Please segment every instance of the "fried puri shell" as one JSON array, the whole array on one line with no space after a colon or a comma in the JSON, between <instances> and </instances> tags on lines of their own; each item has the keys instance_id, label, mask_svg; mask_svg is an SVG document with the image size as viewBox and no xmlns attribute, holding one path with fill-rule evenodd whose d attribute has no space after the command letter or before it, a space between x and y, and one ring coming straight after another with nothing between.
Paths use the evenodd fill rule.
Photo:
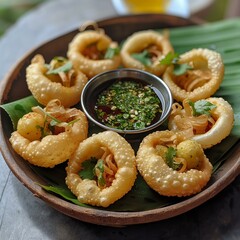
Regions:
<instances>
[{"instance_id":1,"label":"fried puri shell","mask_svg":"<svg viewBox=\"0 0 240 240\"><path fill-rule=\"evenodd\" d=\"M164 157L157 153L156 146L160 145L165 146L171 146L175 147L184 140L183 136L167 130L165 131L158 131L151 134L145 137L140 145L137 155L136 159L137 165L138 170L145 180L149 186L160 194L166 196L176 196L180 197L187 196L200 192L210 179L212 171L212 166L208 159L205 155L197 169L191 169L184 172L178 172L169 167L164 160Z\"/></svg>"},{"instance_id":2,"label":"fried puri shell","mask_svg":"<svg viewBox=\"0 0 240 240\"><path fill-rule=\"evenodd\" d=\"M209 117L205 114L197 116L193 116L193 112L190 107L187 100L183 100L183 107L177 103L173 104L173 109L170 115L168 123L168 128L173 131L180 132L184 133L185 135L201 144L204 149L209 148L219 143L230 134L233 127L234 119L234 113L232 108L230 104L222 98L212 97L204 100L211 103L217 107L212 109ZM209 123L212 125L209 129L208 125Z\"/></svg>"},{"instance_id":3,"label":"fried puri shell","mask_svg":"<svg viewBox=\"0 0 240 240\"><path fill-rule=\"evenodd\" d=\"M185 74L178 76L174 75L173 70L173 66L167 68L163 75L163 79L169 87L172 93L173 97L176 101L182 101L185 99L196 101L201 99L208 98L216 92L220 86L224 76L224 65L220 54L212 50L199 48L200 49L194 49L181 55L180 56L179 64L188 64L192 69L188 70Z\"/></svg>"},{"instance_id":4,"label":"fried puri shell","mask_svg":"<svg viewBox=\"0 0 240 240\"><path fill-rule=\"evenodd\" d=\"M231 106L227 101L222 98L219 98L213 97L206 100L217 106L216 108L211 111L211 114L215 121L215 123L211 129L204 134L201 134L193 136L192 139L196 141L201 144L203 148L209 148L219 143L224 139L230 134L233 127L234 121L234 114L233 110Z\"/></svg>"},{"instance_id":5,"label":"fried puri shell","mask_svg":"<svg viewBox=\"0 0 240 240\"><path fill-rule=\"evenodd\" d=\"M167 36L163 35L162 34L152 30L146 30L144 31L140 31L135 33L128 37L123 46L121 50L122 61L124 66L130 68L134 68L142 70L147 71L154 74L159 76L165 71L166 67L165 65L162 65L158 62L162 59L170 52L174 52L173 48ZM135 53L139 53L152 46L156 47L156 54L155 58L150 66L147 66L130 56Z\"/></svg>"},{"instance_id":6,"label":"fried puri shell","mask_svg":"<svg viewBox=\"0 0 240 240\"><path fill-rule=\"evenodd\" d=\"M37 166L44 167L49 167L51 168L67 160L70 156L75 151L78 146L80 142L87 138L88 128L88 123L87 119L85 115L82 111L75 109L75 115L73 119L74 123L68 126L66 130L56 135L48 135L44 137L40 140L31 141L25 137L24 137L17 131L15 131L11 134L10 141L14 150L21 156L30 163Z\"/></svg>"},{"instance_id":7,"label":"fried puri shell","mask_svg":"<svg viewBox=\"0 0 240 240\"><path fill-rule=\"evenodd\" d=\"M77 70L74 70L76 75L74 80L74 84L69 87L63 86L61 82L55 82L50 79L48 75L46 75L47 69L43 56L38 54L32 60L31 64L27 67L26 72L26 79L28 87L34 97L40 103L45 106L46 106L48 102L54 99L59 99L64 107L69 107L74 105L79 102L81 93L83 88L88 80L86 76L81 72Z\"/></svg>"},{"instance_id":8,"label":"fried puri shell","mask_svg":"<svg viewBox=\"0 0 240 240\"><path fill-rule=\"evenodd\" d=\"M73 63L75 67L84 73L90 78L104 71L116 69L120 65L121 59L119 54L115 55L110 59L91 59L84 55L84 51L91 45L95 44L98 50L105 52L109 47L115 48L118 46L117 43L112 41L111 38L102 32L91 30L87 30L77 34L70 43L67 54L69 58Z\"/></svg>"},{"instance_id":9,"label":"fried puri shell","mask_svg":"<svg viewBox=\"0 0 240 240\"><path fill-rule=\"evenodd\" d=\"M76 151L70 159L66 170L67 174L66 183L71 191L75 194L80 202L96 206L107 207L125 195L133 187L137 174L135 160L135 155L133 149L127 141L117 133L110 131L106 131L93 135L81 143ZM115 175L115 178L110 186L102 189L97 184L95 180L83 179L78 174L82 167L83 162L93 157L100 159L103 153L103 148L106 148L112 153L117 166L117 171Z\"/></svg>"}]
</instances>

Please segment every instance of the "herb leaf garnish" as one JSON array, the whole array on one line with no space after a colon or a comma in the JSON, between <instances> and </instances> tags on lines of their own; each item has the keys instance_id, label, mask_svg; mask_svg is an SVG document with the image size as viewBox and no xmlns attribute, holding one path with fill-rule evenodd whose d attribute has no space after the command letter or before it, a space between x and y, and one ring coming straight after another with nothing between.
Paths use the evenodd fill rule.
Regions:
<instances>
[{"instance_id":1,"label":"herb leaf garnish","mask_svg":"<svg viewBox=\"0 0 240 240\"><path fill-rule=\"evenodd\" d=\"M119 55L120 51L120 48L113 48L109 47L106 52L104 56L104 59L112 59L114 56Z\"/></svg>"},{"instance_id":2,"label":"herb leaf garnish","mask_svg":"<svg viewBox=\"0 0 240 240\"><path fill-rule=\"evenodd\" d=\"M152 62L151 61L149 52L146 50L143 51L139 53L135 53L131 54L132 57L143 64L143 65L148 66L150 66Z\"/></svg>"},{"instance_id":3,"label":"herb leaf garnish","mask_svg":"<svg viewBox=\"0 0 240 240\"><path fill-rule=\"evenodd\" d=\"M97 178L98 184L98 185L103 187L106 183L103 175L104 173L104 160L101 159L100 158L94 168L94 171L98 179ZM96 174L96 172L97 170L99 174Z\"/></svg>"},{"instance_id":4,"label":"herb leaf garnish","mask_svg":"<svg viewBox=\"0 0 240 240\"><path fill-rule=\"evenodd\" d=\"M38 106L36 106L35 109L38 110L48 117L52 119L52 124L51 122L52 126L55 125L59 124L57 123L61 123L63 122L54 117L50 114L45 111L42 107Z\"/></svg>"},{"instance_id":5,"label":"herb leaf garnish","mask_svg":"<svg viewBox=\"0 0 240 240\"><path fill-rule=\"evenodd\" d=\"M215 108L216 108L216 105L215 105L208 101L204 100L199 100L195 102L189 101L189 104L192 108L193 112L193 116L197 116L205 114L205 115L209 116L211 115L210 111Z\"/></svg>"},{"instance_id":6,"label":"herb leaf garnish","mask_svg":"<svg viewBox=\"0 0 240 240\"><path fill-rule=\"evenodd\" d=\"M175 64L174 67L174 75L178 76L182 75L188 71L186 70L191 70L192 68L191 66L185 63L183 64Z\"/></svg>"},{"instance_id":7,"label":"herb leaf garnish","mask_svg":"<svg viewBox=\"0 0 240 240\"><path fill-rule=\"evenodd\" d=\"M174 157L176 157L177 150L175 148L171 147L169 147L167 151L165 156L167 165L174 170L179 170L181 168L182 164L177 163L174 161Z\"/></svg>"},{"instance_id":8,"label":"herb leaf garnish","mask_svg":"<svg viewBox=\"0 0 240 240\"><path fill-rule=\"evenodd\" d=\"M176 64L178 62L179 58L179 54L177 53L169 52L160 62L160 64L167 65Z\"/></svg>"},{"instance_id":9,"label":"herb leaf garnish","mask_svg":"<svg viewBox=\"0 0 240 240\"><path fill-rule=\"evenodd\" d=\"M56 61L59 65L61 65L60 67L54 68L49 63L47 66L49 70L48 70L46 74L59 74L61 72L67 72L71 70L73 66L72 63L65 58L63 57L56 57L52 60Z\"/></svg>"},{"instance_id":10,"label":"herb leaf garnish","mask_svg":"<svg viewBox=\"0 0 240 240\"><path fill-rule=\"evenodd\" d=\"M91 158L87 160L82 163L82 169L79 173L80 177L83 179L88 179L93 180L95 177L96 176L95 171L94 169L97 162L97 159L92 157L93 158Z\"/></svg>"},{"instance_id":11,"label":"herb leaf garnish","mask_svg":"<svg viewBox=\"0 0 240 240\"><path fill-rule=\"evenodd\" d=\"M178 76L183 74L187 72L187 70L191 70L192 68L189 64L185 63L183 64L179 64L179 55L180 54L176 53L169 52L160 62L160 64L167 65L169 66L173 64L174 65L174 69L173 71L174 75Z\"/></svg>"}]
</instances>

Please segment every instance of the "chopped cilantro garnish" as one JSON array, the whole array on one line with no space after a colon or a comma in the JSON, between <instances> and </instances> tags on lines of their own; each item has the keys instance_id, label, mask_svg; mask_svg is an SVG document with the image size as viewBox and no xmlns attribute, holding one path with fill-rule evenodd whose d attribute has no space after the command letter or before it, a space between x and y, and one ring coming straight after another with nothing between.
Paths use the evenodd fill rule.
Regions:
<instances>
[{"instance_id":1,"label":"chopped cilantro garnish","mask_svg":"<svg viewBox=\"0 0 240 240\"><path fill-rule=\"evenodd\" d=\"M177 163L174 161L174 157L176 157L176 152L177 152L175 148L171 147L169 147L167 151L165 156L167 165L173 169L174 170L179 170L182 166L182 164Z\"/></svg>"},{"instance_id":2,"label":"chopped cilantro garnish","mask_svg":"<svg viewBox=\"0 0 240 240\"><path fill-rule=\"evenodd\" d=\"M179 58L179 54L177 53L169 52L160 62L160 64L167 65L176 64L178 62Z\"/></svg>"},{"instance_id":3,"label":"chopped cilantro garnish","mask_svg":"<svg viewBox=\"0 0 240 240\"><path fill-rule=\"evenodd\" d=\"M89 159L83 162L81 166L82 168L80 172L79 173L80 177L83 179L88 179L92 180L94 179L96 175L95 176L95 171L94 169L97 162L97 159L92 157L92 158Z\"/></svg>"},{"instance_id":4,"label":"chopped cilantro garnish","mask_svg":"<svg viewBox=\"0 0 240 240\"><path fill-rule=\"evenodd\" d=\"M112 59L112 58L120 53L120 49L118 48L113 48L109 47L106 52L104 58L105 59Z\"/></svg>"},{"instance_id":5,"label":"chopped cilantro garnish","mask_svg":"<svg viewBox=\"0 0 240 240\"><path fill-rule=\"evenodd\" d=\"M179 55L180 54L176 53L169 52L160 62L160 64L167 65L169 65L168 66L173 64L174 68L173 72L174 74L174 75L178 76L183 74L187 72L185 71L192 69L192 67L186 63L182 64L179 64Z\"/></svg>"},{"instance_id":6,"label":"chopped cilantro garnish","mask_svg":"<svg viewBox=\"0 0 240 240\"><path fill-rule=\"evenodd\" d=\"M44 127L37 125L36 124L36 128L40 130L41 132L41 139L48 135L48 132L46 131Z\"/></svg>"},{"instance_id":7,"label":"chopped cilantro garnish","mask_svg":"<svg viewBox=\"0 0 240 240\"><path fill-rule=\"evenodd\" d=\"M94 168L94 171L97 176L98 179L97 179L98 181L98 185L103 187L106 183L106 182L103 175L104 173L104 160L101 159L100 158ZM98 169L99 173L98 176L96 173L96 172Z\"/></svg>"},{"instance_id":8,"label":"chopped cilantro garnish","mask_svg":"<svg viewBox=\"0 0 240 240\"><path fill-rule=\"evenodd\" d=\"M95 106L95 110L98 118L101 122L110 127L125 130L129 130L142 129L150 125L159 114L161 114L161 103L157 95L154 90L150 86L146 86L139 82L137 82L134 80L129 79L122 81L116 81L99 95Z\"/></svg>"},{"instance_id":9,"label":"chopped cilantro garnish","mask_svg":"<svg viewBox=\"0 0 240 240\"><path fill-rule=\"evenodd\" d=\"M53 118L50 122L50 126L52 127L56 126L59 122L54 119Z\"/></svg>"},{"instance_id":10,"label":"chopped cilantro garnish","mask_svg":"<svg viewBox=\"0 0 240 240\"><path fill-rule=\"evenodd\" d=\"M36 106L35 109L37 109L45 115L53 120L53 122L51 122L52 126L62 122L63 121L61 121L54 117L50 114L45 111L42 107L38 106Z\"/></svg>"},{"instance_id":11,"label":"chopped cilantro garnish","mask_svg":"<svg viewBox=\"0 0 240 240\"><path fill-rule=\"evenodd\" d=\"M216 105L215 105L208 101L204 100L199 100L195 102L189 101L189 104L192 108L193 112L193 116L197 116L202 115L204 114L209 116L211 114L210 111L215 108L216 108Z\"/></svg>"},{"instance_id":12,"label":"chopped cilantro garnish","mask_svg":"<svg viewBox=\"0 0 240 240\"><path fill-rule=\"evenodd\" d=\"M178 76L182 75L188 71L186 70L191 70L192 68L191 66L185 63L183 64L175 64L174 67L174 75Z\"/></svg>"},{"instance_id":13,"label":"chopped cilantro garnish","mask_svg":"<svg viewBox=\"0 0 240 240\"><path fill-rule=\"evenodd\" d=\"M56 56L52 59L60 63L61 61L62 63L67 61L68 60L64 57L60 56Z\"/></svg>"},{"instance_id":14,"label":"chopped cilantro garnish","mask_svg":"<svg viewBox=\"0 0 240 240\"><path fill-rule=\"evenodd\" d=\"M143 64L143 65L148 66L150 66L152 62L151 61L150 55L148 51L146 50L143 51L139 53L135 53L131 54L132 57Z\"/></svg>"},{"instance_id":15,"label":"chopped cilantro garnish","mask_svg":"<svg viewBox=\"0 0 240 240\"><path fill-rule=\"evenodd\" d=\"M62 66L55 69L54 69L47 71L47 74L57 74L61 72L68 72L72 67L72 63L69 61L67 62L63 65Z\"/></svg>"},{"instance_id":16,"label":"chopped cilantro garnish","mask_svg":"<svg viewBox=\"0 0 240 240\"><path fill-rule=\"evenodd\" d=\"M46 64L46 65L48 68L49 69L46 74L59 74L61 72L67 72L71 70L73 65L72 64L72 63L65 58L63 57L54 57L51 63L50 64ZM52 62L56 63L56 66L52 65Z\"/></svg>"}]
</instances>

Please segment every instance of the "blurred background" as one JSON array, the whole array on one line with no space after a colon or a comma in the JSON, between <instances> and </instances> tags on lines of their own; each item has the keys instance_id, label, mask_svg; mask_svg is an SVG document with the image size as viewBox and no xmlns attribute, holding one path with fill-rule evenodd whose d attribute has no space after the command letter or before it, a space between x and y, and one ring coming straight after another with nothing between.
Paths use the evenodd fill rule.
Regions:
<instances>
[{"instance_id":1,"label":"blurred background","mask_svg":"<svg viewBox=\"0 0 240 240\"><path fill-rule=\"evenodd\" d=\"M240 10L240 0L210 0L192 1L188 0L187 2L189 9L186 10L189 11L189 16L196 16L201 18L207 21L215 21L232 16L231 17L238 15ZM53 1L51 0L0 0L0 36L13 24L17 21L17 19L30 10L38 6L38 5L48 1ZM109 1L109 4L111 4L111 0L100 0L103 1ZM119 2L112 0L112 3ZM152 3L149 0L148 3ZM182 2L181 0L178 2Z\"/></svg>"},{"instance_id":2,"label":"blurred background","mask_svg":"<svg viewBox=\"0 0 240 240\"><path fill-rule=\"evenodd\" d=\"M16 20L24 14L31 9L44 2L48 0L0 0L0 35L2 35L10 26L16 22Z\"/></svg>"}]
</instances>

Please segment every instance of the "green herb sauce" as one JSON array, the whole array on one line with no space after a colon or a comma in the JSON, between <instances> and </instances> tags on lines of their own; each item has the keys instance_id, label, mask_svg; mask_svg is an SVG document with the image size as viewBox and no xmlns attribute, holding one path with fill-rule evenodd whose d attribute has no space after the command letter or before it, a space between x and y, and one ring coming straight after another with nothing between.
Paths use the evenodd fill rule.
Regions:
<instances>
[{"instance_id":1,"label":"green herb sauce","mask_svg":"<svg viewBox=\"0 0 240 240\"><path fill-rule=\"evenodd\" d=\"M101 93L98 97L95 108L96 113L99 120L104 124L110 127L119 129L124 130L133 130L142 129L152 124L156 118L161 112L161 104L159 98L150 86L144 85L140 82L135 81L126 79L126 80L117 81Z\"/></svg>"}]
</instances>

